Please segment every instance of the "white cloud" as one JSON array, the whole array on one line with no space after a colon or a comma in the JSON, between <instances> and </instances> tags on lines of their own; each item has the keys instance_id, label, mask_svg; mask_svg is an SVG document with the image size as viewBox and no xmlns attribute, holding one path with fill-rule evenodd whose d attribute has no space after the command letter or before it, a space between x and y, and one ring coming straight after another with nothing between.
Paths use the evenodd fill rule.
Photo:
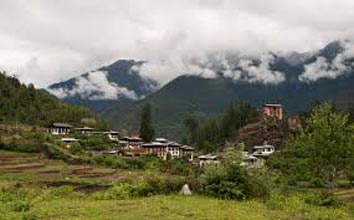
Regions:
<instances>
[{"instance_id":1,"label":"white cloud","mask_svg":"<svg viewBox=\"0 0 354 220\"><path fill-rule=\"evenodd\" d=\"M80 96L81 98L93 100L115 100L120 97L124 96L131 99L136 99L138 98L134 91L129 90L125 87L121 87L114 83L109 82L107 78L107 73L100 71L96 71L94 72L90 72L86 77L84 76L78 77L75 81L75 87L68 89L69 88L50 89L49 91L59 98L63 98L73 96Z\"/></svg>"},{"instance_id":2,"label":"white cloud","mask_svg":"<svg viewBox=\"0 0 354 220\"><path fill-rule=\"evenodd\" d=\"M266 84L277 84L285 80L285 78L284 74L278 71L272 71L270 68L270 63L271 65L274 61L274 56L270 54L263 54L260 58L260 63L257 65L251 64L253 63L249 60L241 60L239 64L243 71L247 72L246 76L248 81L253 82L258 82Z\"/></svg>"},{"instance_id":3,"label":"white cloud","mask_svg":"<svg viewBox=\"0 0 354 220\"><path fill-rule=\"evenodd\" d=\"M334 40L354 37L354 0L299 0L295 1L285 0L269 0L265 1L255 0L131 0L107 0L103 2L98 0L60 0L34 0L30 1L16 0L0 0L0 68L19 74L24 81L34 83L39 86L44 86L96 68L122 58L129 58L152 61L144 70L149 76L165 82L181 74L177 70L186 70L196 68L184 63L191 57L199 57L212 52L241 51L249 55L266 51L278 51L285 52L293 50L302 51L317 49ZM245 63L245 67L252 69L256 79L269 80L275 73L259 78L257 70ZM207 69L205 75L213 75Z\"/></svg>"},{"instance_id":4,"label":"white cloud","mask_svg":"<svg viewBox=\"0 0 354 220\"><path fill-rule=\"evenodd\" d=\"M348 73L352 68L347 64L345 64L346 60L354 58L354 44L350 41L345 41L347 42L342 42L342 46L345 50L343 52L338 54L332 61L328 61L325 57L318 57L315 62L311 63L312 64L305 65L305 69L304 73L299 76L299 80L309 82L318 80L323 78L334 79L341 75Z\"/></svg>"},{"instance_id":5,"label":"white cloud","mask_svg":"<svg viewBox=\"0 0 354 220\"><path fill-rule=\"evenodd\" d=\"M217 53L185 59L179 62L175 60L168 60L159 63L149 62L142 65L140 72L144 75L160 74L161 78L164 75L174 75L176 76L182 73L193 75L198 75L207 78L215 78L221 75L224 77L230 78L236 81L246 81L252 83L277 84L285 80L284 73L271 70L271 66L275 59L274 55L267 53L263 53L257 56L248 56L238 53Z\"/></svg>"}]
</instances>

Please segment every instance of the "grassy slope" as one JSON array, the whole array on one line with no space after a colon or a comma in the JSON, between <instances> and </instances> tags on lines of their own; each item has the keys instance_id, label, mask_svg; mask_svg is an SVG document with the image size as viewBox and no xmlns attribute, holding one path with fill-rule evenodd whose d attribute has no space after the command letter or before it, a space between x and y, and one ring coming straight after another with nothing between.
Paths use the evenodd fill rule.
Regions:
<instances>
[{"instance_id":1,"label":"grassy slope","mask_svg":"<svg viewBox=\"0 0 354 220\"><path fill-rule=\"evenodd\" d=\"M110 170L97 167L85 171L77 172L84 167L75 165L70 165L57 161L38 159L38 155L6 152L1 151L0 159L3 163L0 167L0 220L31 219L30 216L38 216L32 219L70 219L76 220L86 219L149 220L169 219L173 220L186 219L204 220L211 219L268 220L278 219L283 220L314 220L318 219L337 220L354 219L354 206L349 206L338 209L321 208L305 204L299 197L276 198L264 203L259 201L251 201L241 202L220 200L198 196L185 197L173 195L167 196L156 196L148 198L120 200L99 200L92 194L77 193L59 188L39 188L44 181L56 182L61 181L94 184L106 184L126 179L135 180L144 175L141 171L124 171L116 170L112 175ZM13 210L24 201L30 201L31 206L28 212L21 212ZM16 189L20 193L15 200L7 199L4 189ZM20 169L10 169L19 165L29 165L33 163L43 163L45 167ZM86 176L91 173L108 173L110 175L92 178ZM43 171L59 171L56 173L43 173Z\"/></svg>"},{"instance_id":2,"label":"grassy slope","mask_svg":"<svg viewBox=\"0 0 354 220\"><path fill-rule=\"evenodd\" d=\"M268 207L263 203L255 201L242 202L232 201L225 201L196 196L189 197L173 196L157 196L148 198L124 200L110 200L100 201L88 198L66 199L52 199L38 200L31 209L30 213L45 219L80 220L85 219L116 220L157 220L161 219L168 220L179 220L186 219L205 220L210 219L219 220L223 219L256 220L271 220L275 219L284 220L311 220L321 219L334 220L345 220L353 219L354 216L349 213L348 208L336 209L319 208L298 203L293 201L285 208L272 208ZM22 213L11 211L10 206L5 203L0 205L0 219L21 219Z\"/></svg>"}]
</instances>

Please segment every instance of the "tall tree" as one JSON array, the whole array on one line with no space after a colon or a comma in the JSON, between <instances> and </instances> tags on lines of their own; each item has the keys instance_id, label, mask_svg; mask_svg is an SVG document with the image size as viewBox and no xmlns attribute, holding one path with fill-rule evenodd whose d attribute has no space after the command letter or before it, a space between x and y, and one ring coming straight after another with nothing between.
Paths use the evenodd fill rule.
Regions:
<instances>
[{"instance_id":1,"label":"tall tree","mask_svg":"<svg viewBox=\"0 0 354 220\"><path fill-rule=\"evenodd\" d=\"M140 136L144 142L151 142L153 139L155 132L151 124L152 119L151 108L151 104L149 103L147 103L143 108L141 112L140 132Z\"/></svg>"},{"instance_id":2,"label":"tall tree","mask_svg":"<svg viewBox=\"0 0 354 220\"><path fill-rule=\"evenodd\" d=\"M327 186L330 192L334 189L337 180L341 173L347 169L354 156L354 126L348 122L348 115L333 110L333 106L327 102L317 107L312 112L306 128L300 130L299 134L291 138L287 143L287 149L278 155L284 162L289 164L291 160L291 166L296 167L301 164L302 169L290 169L295 172L302 172L305 168L311 176L322 180Z\"/></svg>"},{"instance_id":3,"label":"tall tree","mask_svg":"<svg viewBox=\"0 0 354 220\"><path fill-rule=\"evenodd\" d=\"M195 118L191 117L189 118L187 118L184 123L187 128L189 132L189 136L188 143L194 145L196 143L197 139L197 131L199 124L199 123Z\"/></svg>"}]
</instances>

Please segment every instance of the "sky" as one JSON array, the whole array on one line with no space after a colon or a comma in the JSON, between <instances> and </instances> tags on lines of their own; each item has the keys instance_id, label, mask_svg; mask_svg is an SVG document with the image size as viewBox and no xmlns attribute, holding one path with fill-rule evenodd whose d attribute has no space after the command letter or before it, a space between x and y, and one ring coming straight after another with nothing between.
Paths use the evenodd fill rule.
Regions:
<instances>
[{"instance_id":1,"label":"sky","mask_svg":"<svg viewBox=\"0 0 354 220\"><path fill-rule=\"evenodd\" d=\"M348 0L191 0L52 0L0 0L0 69L17 76L26 83L32 83L39 87L45 87L52 83L64 80L113 62L119 59L149 60L149 64L144 70L145 74L164 83L182 73L186 58L201 57L208 53L228 51L241 51L248 54L255 54L267 51L286 53L290 51L304 52L319 49L333 40L354 39L354 0ZM322 63L319 59L317 66Z\"/></svg>"}]
</instances>

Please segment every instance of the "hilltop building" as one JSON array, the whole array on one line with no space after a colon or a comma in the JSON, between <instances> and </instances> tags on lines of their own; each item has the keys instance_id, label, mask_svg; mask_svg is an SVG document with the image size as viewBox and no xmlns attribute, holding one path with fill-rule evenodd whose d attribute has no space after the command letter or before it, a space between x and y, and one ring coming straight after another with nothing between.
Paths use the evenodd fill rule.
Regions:
<instances>
[{"instance_id":1,"label":"hilltop building","mask_svg":"<svg viewBox=\"0 0 354 220\"><path fill-rule=\"evenodd\" d=\"M279 120L283 120L284 119L283 106L280 104L267 104L263 105L263 111L264 115L275 118Z\"/></svg>"}]
</instances>

